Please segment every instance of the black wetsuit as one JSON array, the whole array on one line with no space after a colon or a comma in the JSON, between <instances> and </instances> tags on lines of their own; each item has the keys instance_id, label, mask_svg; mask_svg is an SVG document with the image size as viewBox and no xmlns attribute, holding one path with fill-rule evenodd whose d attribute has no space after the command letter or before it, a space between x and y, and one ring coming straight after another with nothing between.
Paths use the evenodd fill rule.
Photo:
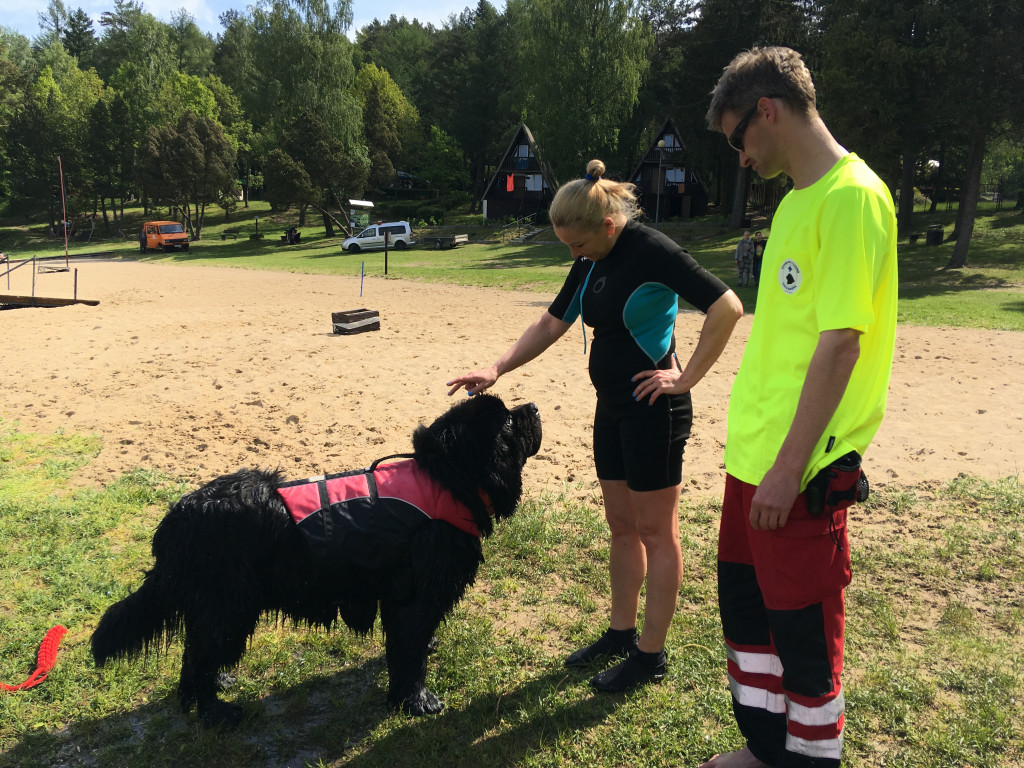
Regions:
<instances>
[{"instance_id":1,"label":"black wetsuit","mask_svg":"<svg viewBox=\"0 0 1024 768\"><path fill-rule=\"evenodd\" d=\"M589 369L598 397L594 426L594 455L599 479L626 480L632 490L647 491L670 487L680 482L682 453L691 428L692 410L690 394L660 396L652 406L647 398L639 404L632 396L637 384L630 379L643 370L671 368L675 344L673 332L679 297L704 313L728 288L724 283L695 262L688 252L661 233L630 220L607 256L596 261L576 259L564 284L548 311L558 319L572 323L581 315L594 330Z\"/></svg>"}]
</instances>

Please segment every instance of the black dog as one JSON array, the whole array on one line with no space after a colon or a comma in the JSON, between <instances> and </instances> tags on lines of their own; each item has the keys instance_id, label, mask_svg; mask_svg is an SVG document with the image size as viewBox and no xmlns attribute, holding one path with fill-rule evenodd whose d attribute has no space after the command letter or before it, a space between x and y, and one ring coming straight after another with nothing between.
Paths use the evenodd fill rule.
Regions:
<instances>
[{"instance_id":1,"label":"black dog","mask_svg":"<svg viewBox=\"0 0 1024 768\"><path fill-rule=\"evenodd\" d=\"M493 520L511 516L521 496L523 464L540 448L541 425L537 407L531 403L508 410L498 397L481 395L458 404L428 427L421 425L414 431L412 460L298 483L284 483L279 474L246 469L220 478L176 501L156 530L152 547L155 563L138 590L106 611L92 637L92 652L98 666L116 657L132 657L182 629L184 650L178 694L185 713L195 704L203 725L238 725L242 709L217 699L217 674L239 662L262 614L272 611L311 626L331 627L338 618L359 634L371 631L379 604L389 673L388 704L416 715L440 712L444 705L424 684L427 654L435 631L474 580L482 556L481 537L492 533ZM411 485L409 501L394 498Z\"/></svg>"}]
</instances>

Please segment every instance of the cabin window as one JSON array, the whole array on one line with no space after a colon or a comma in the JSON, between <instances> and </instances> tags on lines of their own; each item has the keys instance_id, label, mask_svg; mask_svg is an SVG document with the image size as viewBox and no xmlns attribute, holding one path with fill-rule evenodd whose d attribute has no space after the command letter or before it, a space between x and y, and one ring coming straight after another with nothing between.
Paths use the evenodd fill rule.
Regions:
<instances>
[{"instance_id":1,"label":"cabin window","mask_svg":"<svg viewBox=\"0 0 1024 768\"><path fill-rule=\"evenodd\" d=\"M521 144L516 147L515 154L515 169L520 170L527 169L529 166L529 161L534 155L529 145L527 144Z\"/></svg>"}]
</instances>

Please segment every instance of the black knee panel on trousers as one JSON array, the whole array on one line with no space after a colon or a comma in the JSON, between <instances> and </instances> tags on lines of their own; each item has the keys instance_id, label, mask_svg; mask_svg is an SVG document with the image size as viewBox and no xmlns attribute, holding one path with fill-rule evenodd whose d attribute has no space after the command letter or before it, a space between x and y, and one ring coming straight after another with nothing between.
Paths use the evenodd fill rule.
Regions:
<instances>
[{"instance_id":1,"label":"black knee panel on trousers","mask_svg":"<svg viewBox=\"0 0 1024 768\"><path fill-rule=\"evenodd\" d=\"M767 646L770 642L769 622L753 565L732 562L718 561L719 604L724 636L733 644Z\"/></svg>"},{"instance_id":2,"label":"black knee panel on trousers","mask_svg":"<svg viewBox=\"0 0 1024 768\"><path fill-rule=\"evenodd\" d=\"M785 690L809 697L825 696L834 690L833 675L825 633L825 624L822 605L818 603L801 609L791 610L767 610L768 619L784 671L783 682Z\"/></svg>"}]
</instances>

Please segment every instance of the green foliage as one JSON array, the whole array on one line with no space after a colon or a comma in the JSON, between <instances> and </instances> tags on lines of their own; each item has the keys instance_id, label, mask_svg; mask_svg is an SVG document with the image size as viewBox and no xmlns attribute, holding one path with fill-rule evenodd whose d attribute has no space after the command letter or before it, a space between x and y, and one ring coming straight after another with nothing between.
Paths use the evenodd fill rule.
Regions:
<instances>
[{"instance_id":1,"label":"green foliage","mask_svg":"<svg viewBox=\"0 0 1024 768\"><path fill-rule=\"evenodd\" d=\"M283 211L294 203L312 200L317 195L306 169L280 149L275 149L267 157L264 163L264 181L266 188L266 198L270 202L272 210Z\"/></svg>"},{"instance_id":2,"label":"green foliage","mask_svg":"<svg viewBox=\"0 0 1024 768\"><path fill-rule=\"evenodd\" d=\"M589 159L616 150L619 141L618 124L628 118L637 103L640 86L649 67L648 52L653 40L650 29L634 12L632 0L534 0L529 6L529 43L524 49L523 68L532 87L526 98L526 117L537 140L541 156L558 179L565 180L581 177Z\"/></svg>"},{"instance_id":3,"label":"green foliage","mask_svg":"<svg viewBox=\"0 0 1024 768\"><path fill-rule=\"evenodd\" d=\"M93 27L93 23L91 19L82 8L77 8L67 19L60 37L62 44L69 54L77 59L81 66L87 66L91 55L97 44L97 40Z\"/></svg>"},{"instance_id":4,"label":"green foliage","mask_svg":"<svg viewBox=\"0 0 1024 768\"><path fill-rule=\"evenodd\" d=\"M432 187L444 194L454 190L464 189L467 184L466 164L462 149L454 139L437 126L430 126L425 152L425 160L420 166L420 174L430 182Z\"/></svg>"},{"instance_id":5,"label":"green foliage","mask_svg":"<svg viewBox=\"0 0 1024 768\"><path fill-rule=\"evenodd\" d=\"M363 128L370 151L370 167L367 181L372 189L383 190L394 185L396 167L401 167L403 158L408 152L407 148L418 132L419 118L417 111L408 101L387 72L370 63L360 69L355 80L354 92L362 105Z\"/></svg>"},{"instance_id":6,"label":"green foliage","mask_svg":"<svg viewBox=\"0 0 1024 768\"><path fill-rule=\"evenodd\" d=\"M221 126L215 120L186 111L174 125L155 126L148 131L139 153L140 174L147 192L157 200L180 207L193 233L194 239L200 239L207 205L218 202L224 195L234 193L236 184L234 168L235 150L226 137Z\"/></svg>"},{"instance_id":7,"label":"green foliage","mask_svg":"<svg viewBox=\"0 0 1024 768\"><path fill-rule=\"evenodd\" d=\"M168 32L175 56L177 71L182 74L202 77L209 74L213 66L214 46L213 40L201 32L193 17L182 7L173 13Z\"/></svg>"},{"instance_id":8,"label":"green foliage","mask_svg":"<svg viewBox=\"0 0 1024 768\"><path fill-rule=\"evenodd\" d=\"M156 113L161 122L176 123L188 111L197 116L214 120L219 120L218 102L213 93L199 77L176 72L163 82L156 100Z\"/></svg>"}]
</instances>

